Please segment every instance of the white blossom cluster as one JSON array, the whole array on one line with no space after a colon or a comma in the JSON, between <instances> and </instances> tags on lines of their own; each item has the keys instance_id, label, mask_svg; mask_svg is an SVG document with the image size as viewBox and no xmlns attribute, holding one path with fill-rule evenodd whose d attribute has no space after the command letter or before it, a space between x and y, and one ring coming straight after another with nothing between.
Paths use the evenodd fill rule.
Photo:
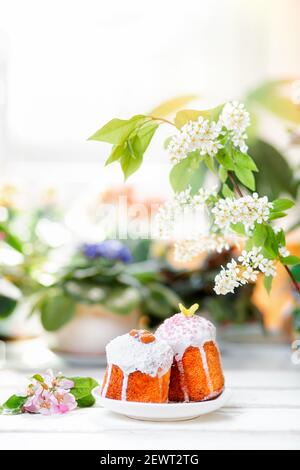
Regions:
<instances>
[{"instance_id":1,"label":"white blossom cluster","mask_svg":"<svg viewBox=\"0 0 300 470\"><path fill-rule=\"evenodd\" d=\"M283 247L279 247L279 252L280 256L285 258L286 257L290 255L290 253L285 246L281 246Z\"/></svg>"},{"instance_id":2,"label":"white blossom cluster","mask_svg":"<svg viewBox=\"0 0 300 470\"><path fill-rule=\"evenodd\" d=\"M177 163L186 157L191 151L199 150L200 155L207 155L214 157L223 146L221 140L224 134L224 127L228 132L234 146L239 148L243 152L247 152L248 147L245 142L247 136L245 132L250 123L250 117L243 104L236 101L226 103L220 115L218 122L206 120L201 116L195 121L188 121L180 130L177 134L172 137L168 145L168 151L170 154L172 163Z\"/></svg>"},{"instance_id":3,"label":"white blossom cluster","mask_svg":"<svg viewBox=\"0 0 300 470\"><path fill-rule=\"evenodd\" d=\"M190 121L185 124L177 134L173 136L168 146L168 150L171 156L172 163L177 163L186 157L191 151L199 150L200 155L206 155L213 156L217 154L222 145L218 140L221 135L221 125L199 116L197 121Z\"/></svg>"},{"instance_id":4,"label":"white blossom cluster","mask_svg":"<svg viewBox=\"0 0 300 470\"><path fill-rule=\"evenodd\" d=\"M273 207L266 196L260 198L257 193L253 193L253 196L249 195L235 199L228 198L220 199L212 209L211 211L215 218L215 224L222 229L228 229L231 224L235 224L240 222L243 223L246 229L252 229L255 222L260 224L268 220L270 215L270 209Z\"/></svg>"},{"instance_id":5,"label":"white blossom cluster","mask_svg":"<svg viewBox=\"0 0 300 470\"><path fill-rule=\"evenodd\" d=\"M252 250L248 251L243 250L238 259L239 263L232 259L226 266L226 268L222 267L221 271L215 278L215 285L214 289L217 295L225 295L230 292L233 293L235 288L250 282L255 282L260 271L267 276L275 276L276 272L275 266L273 261L264 257L260 247L254 247Z\"/></svg>"},{"instance_id":6,"label":"white blossom cluster","mask_svg":"<svg viewBox=\"0 0 300 470\"><path fill-rule=\"evenodd\" d=\"M265 258L261 252L262 248L260 247L255 247L248 252L244 249L238 259L239 262L241 262L242 266L246 267L246 269L250 270L252 269L254 273L257 269L263 273L267 276L275 276L276 272L273 261L269 259Z\"/></svg>"},{"instance_id":7,"label":"white blossom cluster","mask_svg":"<svg viewBox=\"0 0 300 470\"><path fill-rule=\"evenodd\" d=\"M208 236L201 236L197 239L193 240L181 240L176 242L174 246L174 257L175 261L182 262L188 262L203 252L207 253L212 252L216 252L220 253L225 250L230 250L230 243L229 239L220 235L216 234L212 234Z\"/></svg>"},{"instance_id":8,"label":"white blossom cluster","mask_svg":"<svg viewBox=\"0 0 300 470\"><path fill-rule=\"evenodd\" d=\"M238 101L231 101L233 102L226 103L224 107L220 116L220 122L230 133L232 140L234 146L239 148L241 152L246 153L248 149L246 142L247 137L246 130L250 123L250 116L243 103L239 103Z\"/></svg>"},{"instance_id":9,"label":"white blossom cluster","mask_svg":"<svg viewBox=\"0 0 300 470\"><path fill-rule=\"evenodd\" d=\"M211 191L202 188L194 195L191 194L191 187L179 193L176 193L174 197L164 205L160 207L156 216L155 220L157 227L158 237L164 239L171 239L175 237L176 227L180 224L183 231L186 230L189 232L189 239L197 239L197 234L193 232L194 228L192 223L185 226L184 221L193 222L193 217L197 217L197 210L204 208L207 200L212 196L216 196L216 190L214 187Z\"/></svg>"}]
</instances>

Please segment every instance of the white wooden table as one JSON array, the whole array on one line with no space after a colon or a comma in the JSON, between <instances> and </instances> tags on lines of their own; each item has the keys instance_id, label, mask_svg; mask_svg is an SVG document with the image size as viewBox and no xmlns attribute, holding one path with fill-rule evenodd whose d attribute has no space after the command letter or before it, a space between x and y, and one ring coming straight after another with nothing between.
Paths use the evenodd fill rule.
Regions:
<instances>
[{"instance_id":1,"label":"white wooden table","mask_svg":"<svg viewBox=\"0 0 300 470\"><path fill-rule=\"evenodd\" d=\"M189 421L174 423L158 423L137 421L110 413L99 407L78 410L67 415L47 417L26 415L16 416L0 416L0 449L7 449L171 449L260 449L300 449L300 367L291 363L289 346L271 345L258 346L232 345L225 347L223 356L226 384L232 391L232 397L224 408L211 414ZM30 370L18 370L9 366L0 370L0 402L4 401L9 395L16 392L26 383L26 379L30 374ZM103 374L103 369L72 369L64 367L63 372L70 375L89 375L99 379Z\"/></svg>"}]
</instances>

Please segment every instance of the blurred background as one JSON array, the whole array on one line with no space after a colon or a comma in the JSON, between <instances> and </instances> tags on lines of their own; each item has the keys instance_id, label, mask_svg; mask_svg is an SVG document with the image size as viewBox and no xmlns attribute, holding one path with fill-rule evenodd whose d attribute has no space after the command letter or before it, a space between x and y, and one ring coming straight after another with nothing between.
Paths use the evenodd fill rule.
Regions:
<instances>
[{"instance_id":1,"label":"blurred background","mask_svg":"<svg viewBox=\"0 0 300 470\"><path fill-rule=\"evenodd\" d=\"M94 0L76 1L0 0L0 335L5 356L15 367L33 367L63 359L85 365L102 362L106 341L137 325L151 329L176 310L179 299L189 304L198 301L203 313L217 323L224 347L235 344L264 344L273 353L275 344L279 345L278 361L288 361L290 342L300 335L299 301L283 271L278 272L271 295L267 295L260 284L241 288L234 296L216 297L212 291L214 275L232 254L205 255L188 265L175 265L170 246L145 239L118 242L112 239L113 227L104 225L101 206L106 203L116 206L121 195L129 205L164 201L172 193L168 183L169 162L162 145L169 129L161 128L147 153L144 166L125 185L118 165L103 167L108 151L107 145L86 141L92 133L113 117L127 118L134 114L149 112L160 104L181 96L184 107L205 108L233 99L243 100L253 116L249 134L250 152L260 168L258 191L272 198L284 195L299 200L300 154L300 98L299 23L300 5L297 0L185 0L153 0L149 6L138 0L101 2ZM285 222L290 250L300 256L299 201ZM300 267L295 266L294 273L300 282Z\"/></svg>"}]
</instances>

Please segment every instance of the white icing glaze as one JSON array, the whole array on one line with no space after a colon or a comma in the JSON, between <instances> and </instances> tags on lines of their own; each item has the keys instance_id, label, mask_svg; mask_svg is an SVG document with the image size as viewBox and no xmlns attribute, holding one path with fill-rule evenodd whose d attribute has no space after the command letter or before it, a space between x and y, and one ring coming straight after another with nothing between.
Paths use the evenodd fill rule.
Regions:
<instances>
[{"instance_id":1,"label":"white icing glaze","mask_svg":"<svg viewBox=\"0 0 300 470\"><path fill-rule=\"evenodd\" d=\"M107 372L106 381L103 388L102 392L102 396L105 397L106 397L107 392L110 380L112 369L112 365L108 365Z\"/></svg>"},{"instance_id":2,"label":"white icing glaze","mask_svg":"<svg viewBox=\"0 0 300 470\"><path fill-rule=\"evenodd\" d=\"M128 379L129 375L128 374L123 372L123 378L121 394L121 400L125 401L127 398L127 393Z\"/></svg>"},{"instance_id":3,"label":"white icing glaze","mask_svg":"<svg viewBox=\"0 0 300 470\"><path fill-rule=\"evenodd\" d=\"M187 317L180 313L178 313L167 319L164 322L156 331L156 336L168 342L172 349L176 360L181 360L186 349L191 346L201 348L207 341L215 341L216 337L216 329L212 323L202 317L195 315Z\"/></svg>"},{"instance_id":4,"label":"white icing glaze","mask_svg":"<svg viewBox=\"0 0 300 470\"><path fill-rule=\"evenodd\" d=\"M156 338L152 343L143 343L138 338L125 334L126 335L119 336L110 341L106 347L107 359L108 364L118 366L123 372L124 376L136 371L139 371L153 377L157 375L162 376L170 369L173 359L173 353L171 348L166 341Z\"/></svg>"},{"instance_id":5,"label":"white icing glaze","mask_svg":"<svg viewBox=\"0 0 300 470\"><path fill-rule=\"evenodd\" d=\"M177 366L179 371L180 381L181 390L182 390L184 397L184 402L189 402L189 395L187 386L185 380L185 373L181 358L176 361L177 362Z\"/></svg>"},{"instance_id":6,"label":"white icing glaze","mask_svg":"<svg viewBox=\"0 0 300 470\"><path fill-rule=\"evenodd\" d=\"M210 376L209 368L208 366L206 354L203 346L202 345L199 349L201 357L204 370L205 373L210 395L213 391L213 388Z\"/></svg>"}]
</instances>

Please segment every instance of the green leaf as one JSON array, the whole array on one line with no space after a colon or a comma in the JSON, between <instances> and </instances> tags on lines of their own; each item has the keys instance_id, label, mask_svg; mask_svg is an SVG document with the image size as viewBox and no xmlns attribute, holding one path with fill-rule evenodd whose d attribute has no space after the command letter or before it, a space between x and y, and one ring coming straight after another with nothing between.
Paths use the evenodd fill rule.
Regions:
<instances>
[{"instance_id":1,"label":"green leaf","mask_svg":"<svg viewBox=\"0 0 300 470\"><path fill-rule=\"evenodd\" d=\"M247 97L247 102L254 103L266 109L280 118L299 124L300 116L299 106L293 103L289 96L288 97L284 89L291 86L292 80L275 80L266 82L250 92Z\"/></svg>"},{"instance_id":2,"label":"green leaf","mask_svg":"<svg viewBox=\"0 0 300 470\"><path fill-rule=\"evenodd\" d=\"M92 394L92 390L99 385L95 379L88 377L71 377L68 379L74 382L74 386L70 391L75 398L79 407L89 407L94 405L95 399Z\"/></svg>"},{"instance_id":3,"label":"green leaf","mask_svg":"<svg viewBox=\"0 0 300 470\"><path fill-rule=\"evenodd\" d=\"M204 161L208 169L213 173L217 172L216 171L215 165L215 161L214 158L208 155L205 155L204 160Z\"/></svg>"},{"instance_id":4,"label":"green leaf","mask_svg":"<svg viewBox=\"0 0 300 470\"><path fill-rule=\"evenodd\" d=\"M223 107L223 105L218 106L218 107L206 110L182 110L177 113L175 119L175 124L178 129L181 129L183 125L187 123L189 121L194 121L198 119L198 117L202 116L205 119L213 120L217 120Z\"/></svg>"},{"instance_id":5,"label":"green leaf","mask_svg":"<svg viewBox=\"0 0 300 470\"><path fill-rule=\"evenodd\" d=\"M294 201L287 199L277 199L273 201L272 200L273 208L272 210L275 212L281 212L286 210L289 209L295 205Z\"/></svg>"},{"instance_id":6,"label":"green leaf","mask_svg":"<svg viewBox=\"0 0 300 470\"><path fill-rule=\"evenodd\" d=\"M257 192L261 194L265 194L271 201L277 198L283 193L287 194L294 198L297 198L297 183L293 171L281 153L268 143L260 140L255 140L250 143L249 148L249 153L256 163L260 171L256 175L256 180Z\"/></svg>"},{"instance_id":7,"label":"green leaf","mask_svg":"<svg viewBox=\"0 0 300 470\"><path fill-rule=\"evenodd\" d=\"M234 159L236 163L239 168L245 168L255 172L258 172L258 169L253 159L247 154L241 152L235 151L234 152Z\"/></svg>"},{"instance_id":8,"label":"green leaf","mask_svg":"<svg viewBox=\"0 0 300 470\"><path fill-rule=\"evenodd\" d=\"M245 249L246 251L250 251L253 248L254 244L253 246L253 242L252 238L248 238L248 239L245 244Z\"/></svg>"},{"instance_id":9,"label":"green leaf","mask_svg":"<svg viewBox=\"0 0 300 470\"><path fill-rule=\"evenodd\" d=\"M241 183L248 188L253 191L255 190L255 181L254 176L251 170L244 168L236 167L234 171L236 173L235 174Z\"/></svg>"},{"instance_id":10,"label":"green leaf","mask_svg":"<svg viewBox=\"0 0 300 470\"><path fill-rule=\"evenodd\" d=\"M294 277L297 282L300 282L300 264L296 265L294 265L291 269L291 271Z\"/></svg>"},{"instance_id":11,"label":"green leaf","mask_svg":"<svg viewBox=\"0 0 300 470\"><path fill-rule=\"evenodd\" d=\"M190 102L196 99L198 95L183 95L164 102L159 105L152 110L149 114L154 117L166 117L174 113L178 110L181 109Z\"/></svg>"},{"instance_id":12,"label":"green leaf","mask_svg":"<svg viewBox=\"0 0 300 470\"><path fill-rule=\"evenodd\" d=\"M126 180L134 173L139 169L143 161L143 156L141 155L137 156L133 156L128 149L126 149L120 160L121 167L124 175L125 180Z\"/></svg>"},{"instance_id":13,"label":"green leaf","mask_svg":"<svg viewBox=\"0 0 300 470\"><path fill-rule=\"evenodd\" d=\"M237 233L242 235L246 235L246 233L243 223L239 222L235 224L231 224L231 226L232 230L233 230Z\"/></svg>"},{"instance_id":14,"label":"green leaf","mask_svg":"<svg viewBox=\"0 0 300 470\"><path fill-rule=\"evenodd\" d=\"M31 377L40 383L44 383L44 378L39 374L35 374Z\"/></svg>"},{"instance_id":15,"label":"green leaf","mask_svg":"<svg viewBox=\"0 0 300 470\"><path fill-rule=\"evenodd\" d=\"M156 121L148 122L138 129L136 134L133 138L131 143L131 147L133 152L135 156L143 156L149 145L159 125Z\"/></svg>"},{"instance_id":16,"label":"green leaf","mask_svg":"<svg viewBox=\"0 0 300 470\"><path fill-rule=\"evenodd\" d=\"M170 137L166 138L163 145L164 149L167 149L169 144L173 137L174 136L168 136Z\"/></svg>"},{"instance_id":17,"label":"green leaf","mask_svg":"<svg viewBox=\"0 0 300 470\"><path fill-rule=\"evenodd\" d=\"M227 170L231 171L235 170L236 167L234 162L231 156L226 150L227 149L223 149L216 154L216 158L219 163Z\"/></svg>"},{"instance_id":18,"label":"green leaf","mask_svg":"<svg viewBox=\"0 0 300 470\"><path fill-rule=\"evenodd\" d=\"M77 400L77 403L78 407L83 408L90 407L94 405L95 403L95 399L93 395L91 394ZM71 392L72 394L72 391Z\"/></svg>"},{"instance_id":19,"label":"green leaf","mask_svg":"<svg viewBox=\"0 0 300 470\"><path fill-rule=\"evenodd\" d=\"M106 159L105 166L106 166L116 161L120 160L125 151L126 147L124 144L120 144L122 145L118 145L114 146L110 155L107 160Z\"/></svg>"},{"instance_id":20,"label":"green leaf","mask_svg":"<svg viewBox=\"0 0 300 470\"><path fill-rule=\"evenodd\" d=\"M125 286L120 286L118 287L114 287L109 290L105 299L100 303L103 305L110 311L122 315L126 315L130 313L139 306L141 299L140 293L137 288Z\"/></svg>"},{"instance_id":21,"label":"green leaf","mask_svg":"<svg viewBox=\"0 0 300 470\"><path fill-rule=\"evenodd\" d=\"M272 286L273 276L265 276L264 279L264 286L267 292L270 293Z\"/></svg>"},{"instance_id":22,"label":"green leaf","mask_svg":"<svg viewBox=\"0 0 300 470\"><path fill-rule=\"evenodd\" d=\"M228 171L221 165L219 167L218 174L219 172L219 177L222 183L225 183L227 179L228 175Z\"/></svg>"},{"instance_id":23,"label":"green leaf","mask_svg":"<svg viewBox=\"0 0 300 470\"><path fill-rule=\"evenodd\" d=\"M222 193L225 198L227 197L232 198L236 197L235 196L234 192L233 192L227 184L223 184L222 189Z\"/></svg>"},{"instance_id":24,"label":"green leaf","mask_svg":"<svg viewBox=\"0 0 300 470\"><path fill-rule=\"evenodd\" d=\"M284 212L270 212L269 219L269 221L275 220L279 218L282 218L288 215Z\"/></svg>"},{"instance_id":25,"label":"green leaf","mask_svg":"<svg viewBox=\"0 0 300 470\"><path fill-rule=\"evenodd\" d=\"M142 115L137 115L128 120L118 119L113 119L106 124L87 140L93 140L107 142L112 144L117 145L124 143L125 141L138 125L145 121L146 116Z\"/></svg>"},{"instance_id":26,"label":"green leaf","mask_svg":"<svg viewBox=\"0 0 300 470\"><path fill-rule=\"evenodd\" d=\"M0 232L4 233L5 237L4 239L7 244L20 253L23 254L23 244L21 240L11 232L11 230L5 225L7 224L1 224L0 222Z\"/></svg>"},{"instance_id":27,"label":"green leaf","mask_svg":"<svg viewBox=\"0 0 300 470\"><path fill-rule=\"evenodd\" d=\"M0 408L0 413L3 414L18 414L22 413L22 409L26 401L27 401L27 397L22 396L12 395Z\"/></svg>"},{"instance_id":28,"label":"green leaf","mask_svg":"<svg viewBox=\"0 0 300 470\"><path fill-rule=\"evenodd\" d=\"M194 121L198 119L198 117L202 115L202 111L192 110L180 110L176 115L175 120L175 124L178 129L181 129L186 123L190 121Z\"/></svg>"},{"instance_id":29,"label":"green leaf","mask_svg":"<svg viewBox=\"0 0 300 470\"><path fill-rule=\"evenodd\" d=\"M268 230L265 225L256 223L255 226L252 237L254 244L254 245L259 247L264 245L264 243L268 235Z\"/></svg>"},{"instance_id":30,"label":"green leaf","mask_svg":"<svg viewBox=\"0 0 300 470\"><path fill-rule=\"evenodd\" d=\"M292 255L285 257L281 257L281 260L283 264L290 265L296 265L300 263L300 258L296 256Z\"/></svg>"},{"instance_id":31,"label":"green leaf","mask_svg":"<svg viewBox=\"0 0 300 470\"><path fill-rule=\"evenodd\" d=\"M281 229L277 234L276 232L276 238L279 246L285 246L286 244L285 234L284 230Z\"/></svg>"},{"instance_id":32,"label":"green leaf","mask_svg":"<svg viewBox=\"0 0 300 470\"><path fill-rule=\"evenodd\" d=\"M0 319L6 318L12 314L16 307L18 303L19 302L15 299L0 295Z\"/></svg>"},{"instance_id":33,"label":"green leaf","mask_svg":"<svg viewBox=\"0 0 300 470\"><path fill-rule=\"evenodd\" d=\"M41 305L41 319L43 327L48 331L54 331L59 329L73 318L75 311L75 302L74 300L59 293L57 295L51 293L43 302Z\"/></svg>"},{"instance_id":34,"label":"green leaf","mask_svg":"<svg viewBox=\"0 0 300 470\"><path fill-rule=\"evenodd\" d=\"M200 162L198 157L194 155L191 155L174 165L170 173L170 181L172 188L175 192L180 192L184 190L190 185L192 189L192 193L197 192L202 185L205 177L206 171L205 165L201 162Z\"/></svg>"},{"instance_id":35,"label":"green leaf","mask_svg":"<svg viewBox=\"0 0 300 470\"><path fill-rule=\"evenodd\" d=\"M174 291L159 283L152 283L148 285L148 293L145 300L145 308L147 312L155 317L160 318L167 318L178 309L178 304L180 301L179 297L174 293Z\"/></svg>"},{"instance_id":36,"label":"green leaf","mask_svg":"<svg viewBox=\"0 0 300 470\"><path fill-rule=\"evenodd\" d=\"M148 147L159 125L156 121L150 121L141 126L142 127L137 128L135 134L131 138L127 140L127 147L123 149L122 156L121 154L120 161L121 165L125 179L125 180L131 175L138 170L142 163L144 154Z\"/></svg>"},{"instance_id":37,"label":"green leaf","mask_svg":"<svg viewBox=\"0 0 300 470\"><path fill-rule=\"evenodd\" d=\"M264 226L267 232L267 236L265 240L262 249L263 247L263 252L268 258L272 259L276 259L278 256L278 242L275 233L273 229L270 225L266 225Z\"/></svg>"}]
</instances>

